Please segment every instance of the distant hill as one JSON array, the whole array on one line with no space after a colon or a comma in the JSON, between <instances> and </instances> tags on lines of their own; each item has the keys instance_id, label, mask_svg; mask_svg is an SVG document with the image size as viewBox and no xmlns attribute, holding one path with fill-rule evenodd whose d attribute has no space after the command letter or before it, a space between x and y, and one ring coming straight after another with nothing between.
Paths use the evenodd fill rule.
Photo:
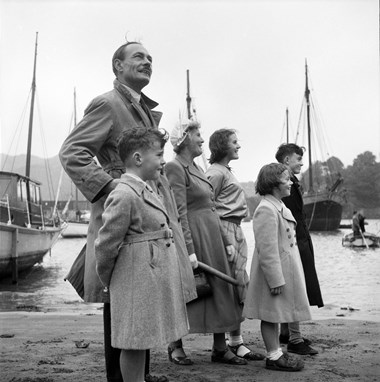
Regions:
<instances>
[{"instance_id":1,"label":"distant hill","mask_svg":"<svg viewBox=\"0 0 380 382\"><path fill-rule=\"evenodd\" d=\"M59 180L62 168L58 156L56 156L46 159L35 156L31 156L31 171L30 178L41 183L42 183L41 190L43 201L55 201ZM14 156L7 156L3 154L0 154L0 166L2 171L10 171L25 175L26 154ZM59 196L59 201L67 201L71 194L73 199L75 196L75 187L70 180L66 173L63 170L63 174L61 190ZM86 200L80 192L78 194L79 200Z\"/></svg>"}]
</instances>

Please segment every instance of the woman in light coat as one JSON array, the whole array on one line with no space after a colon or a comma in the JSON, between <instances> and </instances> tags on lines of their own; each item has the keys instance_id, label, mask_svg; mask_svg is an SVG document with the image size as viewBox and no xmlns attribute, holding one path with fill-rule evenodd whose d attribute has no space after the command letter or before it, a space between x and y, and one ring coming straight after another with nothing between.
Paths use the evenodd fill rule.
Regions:
<instances>
[{"instance_id":1,"label":"woman in light coat","mask_svg":"<svg viewBox=\"0 0 380 382\"><path fill-rule=\"evenodd\" d=\"M264 197L257 208L253 218L253 226L255 238L255 248L252 260L250 278L243 314L247 318L256 318L261 320L261 330L267 353L266 367L273 370L290 371L297 371L302 369L304 365L302 361L283 354L279 342L279 323L309 320L311 316L310 312L301 260L297 246L295 230L296 222L290 211L280 199L289 195L292 183L286 165L273 163L265 166L260 170L256 184L256 191Z\"/></svg>"}]
</instances>

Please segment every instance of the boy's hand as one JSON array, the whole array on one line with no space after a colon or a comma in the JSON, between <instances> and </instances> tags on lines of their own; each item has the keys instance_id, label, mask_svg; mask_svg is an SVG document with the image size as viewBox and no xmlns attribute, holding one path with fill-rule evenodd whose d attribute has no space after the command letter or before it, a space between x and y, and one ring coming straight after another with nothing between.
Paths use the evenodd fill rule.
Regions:
<instances>
[{"instance_id":1,"label":"boy's hand","mask_svg":"<svg viewBox=\"0 0 380 382\"><path fill-rule=\"evenodd\" d=\"M272 288L270 290L271 294L274 295L280 295L282 293L283 287L284 286L278 286L280 287Z\"/></svg>"}]
</instances>

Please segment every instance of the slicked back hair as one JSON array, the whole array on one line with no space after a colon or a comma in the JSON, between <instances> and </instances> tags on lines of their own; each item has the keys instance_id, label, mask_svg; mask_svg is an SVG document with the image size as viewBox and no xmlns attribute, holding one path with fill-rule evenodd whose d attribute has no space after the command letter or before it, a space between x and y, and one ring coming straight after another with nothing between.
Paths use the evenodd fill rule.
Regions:
<instances>
[{"instance_id":1,"label":"slicked back hair","mask_svg":"<svg viewBox=\"0 0 380 382\"><path fill-rule=\"evenodd\" d=\"M256 192L262 195L272 194L273 190L280 185L281 182L280 179L283 172L288 170L287 166L281 163L272 163L263 166L260 170L258 176L256 183Z\"/></svg>"},{"instance_id":2,"label":"slicked back hair","mask_svg":"<svg viewBox=\"0 0 380 382\"><path fill-rule=\"evenodd\" d=\"M159 142L162 149L167 141L167 135L159 129L152 127L146 127L136 126L138 127L129 128L124 131L119 137L117 145L120 158L124 164L126 159L137 150L147 150L152 147L155 142Z\"/></svg>"},{"instance_id":3,"label":"slicked back hair","mask_svg":"<svg viewBox=\"0 0 380 382\"><path fill-rule=\"evenodd\" d=\"M286 156L290 156L295 153L298 155L303 156L305 149L304 147L301 147L293 143L285 143L280 145L277 151L275 156L276 160L280 163L284 162Z\"/></svg>"},{"instance_id":4,"label":"slicked back hair","mask_svg":"<svg viewBox=\"0 0 380 382\"><path fill-rule=\"evenodd\" d=\"M126 48L130 45L135 44L143 45L141 43L137 42L127 42L119 47L115 52L112 58L112 70L117 77L118 73L114 64L116 59L118 59L122 61L125 59L126 52Z\"/></svg>"},{"instance_id":5,"label":"slicked back hair","mask_svg":"<svg viewBox=\"0 0 380 382\"><path fill-rule=\"evenodd\" d=\"M211 154L209 161L211 165L212 164L220 161L227 155L227 151L229 147L229 137L237 132L233 129L227 129L223 128L225 129L220 129L215 131L210 137L209 142L209 147Z\"/></svg>"}]
</instances>

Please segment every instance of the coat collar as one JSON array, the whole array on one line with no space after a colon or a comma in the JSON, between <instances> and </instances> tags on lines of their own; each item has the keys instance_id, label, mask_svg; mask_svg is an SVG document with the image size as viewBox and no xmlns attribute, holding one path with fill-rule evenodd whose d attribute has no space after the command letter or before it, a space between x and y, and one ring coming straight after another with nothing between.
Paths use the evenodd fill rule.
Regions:
<instances>
[{"instance_id":1,"label":"coat collar","mask_svg":"<svg viewBox=\"0 0 380 382\"><path fill-rule=\"evenodd\" d=\"M209 186L213 188L212 184L209 181L205 175L202 169L197 166L194 162L191 163L179 155L176 155L175 159L185 168L187 169L190 174L200 179L208 184Z\"/></svg>"},{"instance_id":2,"label":"coat collar","mask_svg":"<svg viewBox=\"0 0 380 382\"><path fill-rule=\"evenodd\" d=\"M270 203L275 206L275 207L285 220L294 221L292 222L296 223L296 221L291 212L285 205L282 201L280 201L272 195L268 194L264 196L264 199Z\"/></svg>"},{"instance_id":3,"label":"coat collar","mask_svg":"<svg viewBox=\"0 0 380 382\"><path fill-rule=\"evenodd\" d=\"M162 211L166 216L169 221L169 217L165 208L159 197L152 189L149 185L142 180L139 180L134 177L127 174L123 174L120 179L120 183L126 184L139 196L143 198L145 202Z\"/></svg>"},{"instance_id":4,"label":"coat collar","mask_svg":"<svg viewBox=\"0 0 380 382\"><path fill-rule=\"evenodd\" d=\"M142 106L133 98L131 94L126 87L122 85L118 79L114 79L114 87L122 96L124 100L127 100L130 105L134 108L141 118L147 125L152 124L151 121L147 122L146 119L152 117L154 125L158 126L162 116L162 112L154 111L152 110L159 104L148 97L143 93L141 93L141 104L145 104L149 110L152 116L146 115L143 111Z\"/></svg>"}]
</instances>

